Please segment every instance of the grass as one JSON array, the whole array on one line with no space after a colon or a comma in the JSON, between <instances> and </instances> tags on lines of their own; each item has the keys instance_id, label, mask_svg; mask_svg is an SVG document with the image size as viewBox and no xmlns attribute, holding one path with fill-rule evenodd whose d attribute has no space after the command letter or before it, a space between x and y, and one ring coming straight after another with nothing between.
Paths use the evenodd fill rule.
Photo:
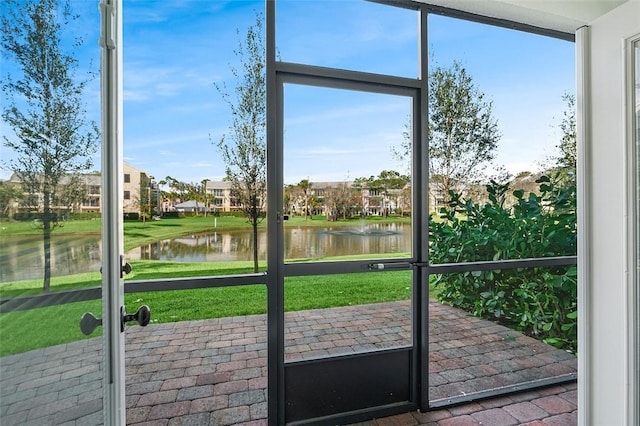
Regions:
<instances>
[{"instance_id":1,"label":"grass","mask_svg":"<svg viewBox=\"0 0 640 426\"><path fill-rule=\"evenodd\" d=\"M86 338L80 331L79 322L83 312L93 312L96 316L101 317L101 300L92 300L94 301L79 302L23 311L18 311L0 314L0 356L16 353L21 353L26 351L79 340ZM100 327L90 338L100 335Z\"/></svg>"},{"instance_id":2,"label":"grass","mask_svg":"<svg viewBox=\"0 0 640 426\"><path fill-rule=\"evenodd\" d=\"M53 232L57 234L76 234L80 233L85 234L96 234L101 232L101 220L77 220L65 222L60 222L60 225L55 227ZM8 236L15 235L42 235L42 228L31 221L8 221L4 220L0 222L0 235L4 235Z\"/></svg>"},{"instance_id":3,"label":"grass","mask_svg":"<svg viewBox=\"0 0 640 426\"><path fill-rule=\"evenodd\" d=\"M125 276L126 281L172 278L199 277L204 276L244 274L253 272L253 261L205 262L179 262L144 260L131 260L132 272ZM70 290L101 285L101 275L99 271L78 274L51 278L51 292ZM9 297L30 296L42 294L42 279L33 279L4 283L0 285L0 297L4 298ZM265 262L259 262L262 271L265 267Z\"/></svg>"},{"instance_id":4,"label":"grass","mask_svg":"<svg viewBox=\"0 0 640 426\"><path fill-rule=\"evenodd\" d=\"M231 275L253 273L253 261L205 262L179 262L144 260L131 260L132 272L125 276L126 281L142 281L154 279L184 278L193 277ZM51 278L51 292L70 290L101 285L101 275L99 271ZM0 285L0 298L38 295L42 293L42 279L33 279L6 283ZM372 257L368 255L354 255L347 257L328 257L320 259L314 259L314 261L350 260L367 259ZM399 257L408 257L407 253L385 254L387 258ZM261 271L266 270L266 262L262 261L258 265ZM296 263L309 261L309 259L295 259Z\"/></svg>"},{"instance_id":5,"label":"grass","mask_svg":"<svg viewBox=\"0 0 640 426\"><path fill-rule=\"evenodd\" d=\"M147 244L179 236L215 230L226 230L247 228L248 224L244 218L226 216L222 217L202 216L197 217L175 218L168 218L155 221L149 221L145 222L137 221L128 221L124 223L124 241L125 251Z\"/></svg>"},{"instance_id":6,"label":"grass","mask_svg":"<svg viewBox=\"0 0 640 426\"><path fill-rule=\"evenodd\" d=\"M320 276L290 277L285 280L285 311L291 311L373 303L409 299L411 292L411 271L390 271L380 273L356 274L344 274ZM152 323L160 323L266 313L266 286L262 285L242 286L189 290L136 293L125 294L125 303L129 311L133 312L141 305L148 304L152 311ZM34 349L70 342L100 335L100 327L89 337L80 333L79 322L83 312L92 312L100 318L102 309L100 300L96 300L0 314L0 356L23 352Z\"/></svg>"},{"instance_id":7,"label":"grass","mask_svg":"<svg viewBox=\"0 0 640 426\"><path fill-rule=\"evenodd\" d=\"M179 218L166 218L156 221L124 221L124 239L125 251L150 243L184 235L216 230L249 229L246 219L239 217L227 216L203 216ZM388 217L390 218L374 217L367 218L365 222L358 218L333 222L327 221L324 216L315 216L306 219L302 216L292 216L284 225L288 227L336 227L359 226L363 223L369 224L384 223L409 223L411 218ZM100 234L101 230L101 220L73 220L64 222L53 230L53 235ZM0 221L0 236L36 236L42 234L42 230L30 222ZM266 227L266 219L258 227Z\"/></svg>"},{"instance_id":8,"label":"grass","mask_svg":"<svg viewBox=\"0 0 640 426\"><path fill-rule=\"evenodd\" d=\"M301 277L288 277L285 281L285 310L289 311L373 303L410 298L410 271L389 271L384 273L362 274L345 274ZM261 285L220 288L125 294L125 304L133 312L139 305L146 304L152 308L152 322L157 323L266 313L266 287ZM100 335L101 327L88 337L80 333L79 320L84 312L92 312L100 318L102 309L100 300L96 300L0 314L0 356L70 342ZM187 263L139 260L130 262L134 268L126 280L139 280L237 274L252 272L252 262L199 262ZM213 217L166 219L158 221L124 223L126 250L146 243L213 229ZM100 285L102 279L98 271L69 276L52 278L51 291L60 291ZM40 294L42 281L38 279L0 284L0 298ZM352 226L361 224L361 220L330 222L318 217L306 220L302 217L292 217L285 226ZM53 232L70 233L100 232L99 220L69 221ZM28 224L15 222L1 222L1 232L5 235L34 235L42 231ZM244 218L217 217L217 229L239 229L248 227ZM393 219L374 218L366 223L398 222L398 218ZM369 256L353 256L348 259L367 258ZM262 261L261 270L266 266Z\"/></svg>"},{"instance_id":9,"label":"grass","mask_svg":"<svg viewBox=\"0 0 640 426\"><path fill-rule=\"evenodd\" d=\"M54 277L51 278L51 291L62 291L101 285L101 276L99 271L89 272L66 276ZM8 297L29 296L40 294L42 293L42 278L35 280L28 280L9 282L0 285L0 297L4 298Z\"/></svg>"}]
</instances>

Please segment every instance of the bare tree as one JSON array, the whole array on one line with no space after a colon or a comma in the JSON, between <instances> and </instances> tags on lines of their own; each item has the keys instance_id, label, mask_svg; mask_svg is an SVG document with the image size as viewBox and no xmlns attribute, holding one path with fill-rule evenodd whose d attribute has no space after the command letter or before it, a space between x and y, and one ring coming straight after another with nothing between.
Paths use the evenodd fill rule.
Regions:
<instances>
[{"instance_id":1,"label":"bare tree","mask_svg":"<svg viewBox=\"0 0 640 426\"><path fill-rule=\"evenodd\" d=\"M90 72L83 81L75 77L80 62L73 56L73 50L82 44L82 40L77 38L70 44L63 43L62 31L73 27L74 16L71 11L69 1L43 0L5 0L1 22L1 46L11 72L3 76L2 90L8 101L2 111L2 119L14 133L13 137L4 135L4 145L14 151L16 157L7 165L20 179L26 192L43 197L37 205L41 206L44 253L44 269L43 290L49 291L51 278L50 249L51 232L55 225L55 214L51 208L61 179L65 175L89 170L92 166L90 155L96 151L99 139L99 132L95 123L87 120L82 93L93 76Z\"/></svg>"},{"instance_id":2,"label":"bare tree","mask_svg":"<svg viewBox=\"0 0 640 426\"><path fill-rule=\"evenodd\" d=\"M266 196L266 102L265 47L263 39L263 24L262 17L258 15L254 26L248 28L244 42L240 41L235 53L241 65L239 69L231 64L231 71L236 80L235 96L231 96L227 91L225 85L216 87L229 107L233 117L229 132L216 142L225 165L225 179L230 183L232 196L236 201L253 230L253 249L254 271L258 272L258 225L264 219Z\"/></svg>"}]
</instances>

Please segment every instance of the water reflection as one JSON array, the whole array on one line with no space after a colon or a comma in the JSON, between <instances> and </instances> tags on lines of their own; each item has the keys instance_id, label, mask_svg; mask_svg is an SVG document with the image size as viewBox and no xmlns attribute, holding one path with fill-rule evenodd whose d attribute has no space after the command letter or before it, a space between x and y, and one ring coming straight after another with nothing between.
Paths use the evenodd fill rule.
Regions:
<instances>
[{"instance_id":1,"label":"water reflection","mask_svg":"<svg viewBox=\"0 0 640 426\"><path fill-rule=\"evenodd\" d=\"M300 227L285 228L284 238L285 248L285 259L315 259L333 256L368 254L385 254L411 251L410 225L401 224L377 224L353 228L338 227L334 228ZM188 236L160 241L137 248L127 253L127 258L134 259L183 261L219 261L252 260L251 230L237 230L232 231L201 233ZM266 230L260 229L258 237L258 255L260 260L265 260L267 253Z\"/></svg>"},{"instance_id":2,"label":"water reflection","mask_svg":"<svg viewBox=\"0 0 640 426\"><path fill-rule=\"evenodd\" d=\"M367 226L326 228L310 227L286 227L284 237L286 259L320 259L333 256L358 255L370 255L374 257L394 253L409 253L411 249L410 224L376 224ZM230 231L201 233L164 240L142 246L125 253L127 259L178 261L188 262L252 260L252 230ZM15 238L3 236L0 240L0 282L42 278L44 257L41 236ZM61 276L99 270L101 247L99 235L65 236L53 235L52 240L52 276ZM267 253L266 230L260 229L258 239L258 255L260 260L265 260Z\"/></svg>"},{"instance_id":3,"label":"water reflection","mask_svg":"<svg viewBox=\"0 0 640 426\"><path fill-rule=\"evenodd\" d=\"M129 259L183 261L187 262L210 261L221 261L252 260L252 231L226 231L224 232L216 232L202 233L159 241L139 247L128 252L125 256ZM265 232L259 232L258 241L258 252L261 259L265 257L266 251L266 236Z\"/></svg>"},{"instance_id":4,"label":"water reflection","mask_svg":"<svg viewBox=\"0 0 640 426\"><path fill-rule=\"evenodd\" d=\"M352 228L339 227L335 228L294 228L285 230L285 259L311 259L335 256L357 255L370 254L409 253L411 249L411 243L410 226L402 224L377 224Z\"/></svg>"},{"instance_id":5,"label":"water reflection","mask_svg":"<svg viewBox=\"0 0 640 426\"><path fill-rule=\"evenodd\" d=\"M42 236L1 236L0 241L0 282L34 279L39 279L43 278L44 258L44 252ZM101 263L101 244L99 235L52 235L51 242L51 272L53 277L99 270Z\"/></svg>"}]
</instances>

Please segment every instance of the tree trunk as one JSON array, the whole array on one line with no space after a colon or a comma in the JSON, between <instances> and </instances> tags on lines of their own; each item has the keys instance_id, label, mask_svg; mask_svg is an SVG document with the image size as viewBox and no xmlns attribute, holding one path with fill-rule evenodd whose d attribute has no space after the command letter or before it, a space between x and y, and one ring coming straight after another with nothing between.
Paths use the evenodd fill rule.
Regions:
<instances>
[{"instance_id":1,"label":"tree trunk","mask_svg":"<svg viewBox=\"0 0 640 426\"><path fill-rule=\"evenodd\" d=\"M254 220L252 223L253 233L253 253L254 269L255 274L259 271L258 266L258 225L257 221Z\"/></svg>"},{"instance_id":2,"label":"tree trunk","mask_svg":"<svg viewBox=\"0 0 640 426\"><path fill-rule=\"evenodd\" d=\"M309 215L309 212L308 199L305 193L305 219L306 221Z\"/></svg>"},{"instance_id":3,"label":"tree trunk","mask_svg":"<svg viewBox=\"0 0 640 426\"><path fill-rule=\"evenodd\" d=\"M51 223L50 200L50 194L46 191L44 194L44 206L42 219L43 231L44 264L43 292L50 292L51 268Z\"/></svg>"}]
</instances>

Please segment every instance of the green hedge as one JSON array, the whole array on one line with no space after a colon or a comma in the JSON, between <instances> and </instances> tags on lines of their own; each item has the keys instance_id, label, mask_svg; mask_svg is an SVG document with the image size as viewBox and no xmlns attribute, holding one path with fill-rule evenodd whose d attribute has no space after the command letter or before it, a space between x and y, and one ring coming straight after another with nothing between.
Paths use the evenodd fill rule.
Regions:
<instances>
[{"instance_id":1,"label":"green hedge","mask_svg":"<svg viewBox=\"0 0 640 426\"><path fill-rule=\"evenodd\" d=\"M71 219L76 220L94 220L101 219L101 213L97 212L86 212L84 213L74 213L71 215Z\"/></svg>"},{"instance_id":2,"label":"green hedge","mask_svg":"<svg viewBox=\"0 0 640 426\"><path fill-rule=\"evenodd\" d=\"M124 221L135 221L140 220L140 214L137 212L125 212L124 214L123 212L123 217Z\"/></svg>"},{"instance_id":3,"label":"green hedge","mask_svg":"<svg viewBox=\"0 0 640 426\"><path fill-rule=\"evenodd\" d=\"M36 220L38 221L42 221L45 214L41 212L18 212L13 215L13 219L17 221L32 221ZM58 221L58 214L55 212L51 212L49 215L49 219L54 222Z\"/></svg>"},{"instance_id":4,"label":"green hedge","mask_svg":"<svg viewBox=\"0 0 640 426\"><path fill-rule=\"evenodd\" d=\"M463 199L458 194L450 193L451 201L440 212L440 221L431 220L430 237L430 259L432 263L449 263L575 255L577 231L576 222L576 184L570 180L543 176L537 180L539 192L526 194L521 190L512 191L516 201L513 205L504 205L508 186L493 182L487 186L489 201L483 204ZM528 268L437 275L434 286L439 300L468 311L475 315L501 322L555 346L575 352L577 345L577 271L575 266Z\"/></svg>"}]
</instances>

